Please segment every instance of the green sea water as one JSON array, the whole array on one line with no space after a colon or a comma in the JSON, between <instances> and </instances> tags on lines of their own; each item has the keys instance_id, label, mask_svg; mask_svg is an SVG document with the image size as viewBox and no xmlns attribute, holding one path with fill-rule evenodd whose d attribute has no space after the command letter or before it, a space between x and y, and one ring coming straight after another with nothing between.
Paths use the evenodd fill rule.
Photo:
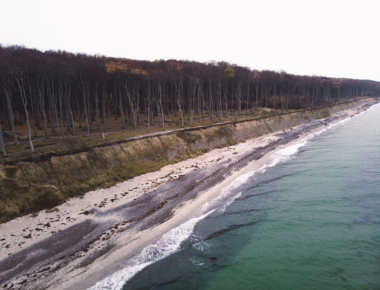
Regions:
<instances>
[{"instance_id":1,"label":"green sea water","mask_svg":"<svg viewBox=\"0 0 380 290\"><path fill-rule=\"evenodd\" d=\"M190 237L181 244L181 250L144 268L125 284L124 289L380 289L380 104L367 111L323 131L284 149L276 155L270 164L258 172L252 172L236 182L236 186L226 189L222 198L208 206L216 210L196 224Z\"/></svg>"}]
</instances>

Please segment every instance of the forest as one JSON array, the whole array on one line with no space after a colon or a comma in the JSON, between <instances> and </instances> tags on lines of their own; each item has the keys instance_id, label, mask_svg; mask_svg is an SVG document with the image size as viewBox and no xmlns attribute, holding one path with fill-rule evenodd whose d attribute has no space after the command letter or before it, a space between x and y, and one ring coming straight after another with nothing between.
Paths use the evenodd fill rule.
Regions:
<instances>
[{"instance_id":1,"label":"forest","mask_svg":"<svg viewBox=\"0 0 380 290\"><path fill-rule=\"evenodd\" d=\"M176 122L180 127L184 127L186 121L191 126L206 119L213 122L220 121L232 115L237 117L244 113L255 112L268 107L274 114L292 109L306 109L360 97L380 95L380 83L368 80L341 79L316 76L302 76L289 74L284 71L255 70L225 62L212 61L205 63L183 60L162 60L148 61L92 55L62 51L41 51L20 46L0 46L0 151L6 156L6 140L11 140L12 144L19 144L20 135L17 131L17 127L26 123L29 148L34 153L33 140L38 136L47 140L52 137L62 139L66 136L82 135L81 130L89 140L93 132L107 132L111 127L111 120L118 120L120 129L127 129L135 131L142 127L158 126L164 131L168 123Z\"/></svg>"}]
</instances>

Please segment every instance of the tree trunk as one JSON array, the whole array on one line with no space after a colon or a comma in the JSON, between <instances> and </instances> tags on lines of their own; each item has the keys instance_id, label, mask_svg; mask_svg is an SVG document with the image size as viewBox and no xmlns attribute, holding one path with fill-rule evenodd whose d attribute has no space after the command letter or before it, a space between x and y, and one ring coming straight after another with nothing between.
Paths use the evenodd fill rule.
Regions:
<instances>
[{"instance_id":1,"label":"tree trunk","mask_svg":"<svg viewBox=\"0 0 380 290\"><path fill-rule=\"evenodd\" d=\"M275 81L274 88L274 92L273 105L273 109L275 112L276 108L276 91L277 85Z\"/></svg>"},{"instance_id":2,"label":"tree trunk","mask_svg":"<svg viewBox=\"0 0 380 290\"><path fill-rule=\"evenodd\" d=\"M4 156L6 156L6 152L3 139L3 133L2 129L1 122L0 120L0 148Z\"/></svg>"},{"instance_id":3,"label":"tree trunk","mask_svg":"<svg viewBox=\"0 0 380 290\"><path fill-rule=\"evenodd\" d=\"M237 98L238 114L239 118L241 115L241 106L242 94L241 92L242 82L239 78L239 80L237 80L236 91Z\"/></svg>"},{"instance_id":4,"label":"tree trunk","mask_svg":"<svg viewBox=\"0 0 380 290\"><path fill-rule=\"evenodd\" d=\"M197 91L197 108L198 122L200 122L201 121L200 117L200 113L201 107L200 109L201 95L201 86L199 83Z\"/></svg>"},{"instance_id":5,"label":"tree trunk","mask_svg":"<svg viewBox=\"0 0 380 290\"><path fill-rule=\"evenodd\" d=\"M247 82L247 96L246 101L247 99L246 108L246 114L248 114L249 104L249 98L250 88L250 84L251 83Z\"/></svg>"},{"instance_id":6,"label":"tree trunk","mask_svg":"<svg viewBox=\"0 0 380 290\"><path fill-rule=\"evenodd\" d=\"M89 97L89 92L88 83L86 87L84 84L83 88L84 94L83 93L84 103L85 117L86 121L88 137L88 139L91 139L90 132L90 116L88 111L89 107L87 101L87 100Z\"/></svg>"},{"instance_id":7,"label":"tree trunk","mask_svg":"<svg viewBox=\"0 0 380 290\"><path fill-rule=\"evenodd\" d=\"M208 89L209 99L209 115L210 121L213 121L213 108L212 91L212 83L210 79L209 81Z\"/></svg>"},{"instance_id":8,"label":"tree trunk","mask_svg":"<svg viewBox=\"0 0 380 290\"><path fill-rule=\"evenodd\" d=\"M59 93L58 91L59 102L60 110L61 120L62 136L62 140L64 137L64 123L63 116L64 116L62 107L63 91L64 90L63 85L61 79L59 82Z\"/></svg>"},{"instance_id":9,"label":"tree trunk","mask_svg":"<svg viewBox=\"0 0 380 290\"><path fill-rule=\"evenodd\" d=\"M48 138L47 128L47 124L45 108L45 98L44 81L42 80L40 80L38 85L39 97L39 103L40 109L42 113L43 117L44 127L45 140L49 139Z\"/></svg>"},{"instance_id":10,"label":"tree trunk","mask_svg":"<svg viewBox=\"0 0 380 290\"><path fill-rule=\"evenodd\" d=\"M102 103L102 117L103 121L104 131L105 132L107 131L106 122L106 108L105 110L106 103L105 99L106 93L106 85L104 82L103 86Z\"/></svg>"},{"instance_id":11,"label":"tree trunk","mask_svg":"<svg viewBox=\"0 0 380 290\"><path fill-rule=\"evenodd\" d=\"M179 81L178 86L176 82L175 81L176 93L176 97L177 101L178 109L179 116L181 120L181 125L182 129L184 127L184 123L182 107L182 87L183 89L182 81Z\"/></svg>"},{"instance_id":12,"label":"tree trunk","mask_svg":"<svg viewBox=\"0 0 380 290\"><path fill-rule=\"evenodd\" d=\"M32 113L32 117L34 134L35 139L37 137L36 128L35 114L34 109L34 104L32 96L32 91L31 87L30 80L28 80L29 93L30 101L30 105Z\"/></svg>"},{"instance_id":13,"label":"tree trunk","mask_svg":"<svg viewBox=\"0 0 380 290\"><path fill-rule=\"evenodd\" d=\"M255 90L256 88L255 101L255 112L258 108L258 87L259 89L258 85L258 81L256 81L256 86Z\"/></svg>"},{"instance_id":14,"label":"tree trunk","mask_svg":"<svg viewBox=\"0 0 380 290\"><path fill-rule=\"evenodd\" d=\"M122 122L122 129L125 129L125 121L124 108L123 104L122 99L121 87L119 85L119 94L118 92L119 98L117 102L117 94L116 96L116 100L117 106L119 110L120 114L121 112ZM115 91L116 93L116 89L115 87Z\"/></svg>"},{"instance_id":15,"label":"tree trunk","mask_svg":"<svg viewBox=\"0 0 380 290\"><path fill-rule=\"evenodd\" d=\"M150 82L148 79L147 86L147 104L148 102L147 106L148 127L148 133L150 133L150 124L151 112L150 114L151 106L151 91Z\"/></svg>"},{"instance_id":16,"label":"tree trunk","mask_svg":"<svg viewBox=\"0 0 380 290\"><path fill-rule=\"evenodd\" d=\"M1 86L5 95L6 99L7 107L8 110L9 122L12 132L15 143L17 145L19 144L15 130L14 121L14 115L12 107L12 84L10 80L5 80L5 81L1 83Z\"/></svg>"},{"instance_id":17,"label":"tree trunk","mask_svg":"<svg viewBox=\"0 0 380 290\"><path fill-rule=\"evenodd\" d=\"M96 82L95 87L95 96L96 112L96 117L97 127L97 131L100 131L99 117L98 98L98 85Z\"/></svg>"},{"instance_id":18,"label":"tree trunk","mask_svg":"<svg viewBox=\"0 0 380 290\"><path fill-rule=\"evenodd\" d=\"M162 90L161 83L159 80L157 87L158 87L159 99L161 111L162 118L161 122L162 120L162 126L164 132L165 130L165 118L163 109L162 100Z\"/></svg>"},{"instance_id":19,"label":"tree trunk","mask_svg":"<svg viewBox=\"0 0 380 290\"><path fill-rule=\"evenodd\" d=\"M88 97L89 99L89 83L85 81L80 77L79 86L80 90L81 89L83 96L84 105L85 117L87 127L87 131L88 139L91 139L90 130L90 115L88 109L89 111Z\"/></svg>"},{"instance_id":20,"label":"tree trunk","mask_svg":"<svg viewBox=\"0 0 380 290\"><path fill-rule=\"evenodd\" d=\"M34 148L33 146L31 134L31 130L28 113L27 106L27 97L25 91L23 79L23 75L15 77L20 91L20 94L25 112L26 119L28 128L28 137L31 151L34 152Z\"/></svg>"}]
</instances>

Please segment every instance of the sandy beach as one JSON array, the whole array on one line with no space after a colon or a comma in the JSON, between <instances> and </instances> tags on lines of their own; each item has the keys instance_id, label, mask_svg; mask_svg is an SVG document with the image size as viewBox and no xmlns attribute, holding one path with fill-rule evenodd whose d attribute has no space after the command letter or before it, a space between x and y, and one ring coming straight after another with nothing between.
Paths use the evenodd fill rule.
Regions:
<instances>
[{"instance_id":1,"label":"sandy beach","mask_svg":"<svg viewBox=\"0 0 380 290\"><path fill-rule=\"evenodd\" d=\"M276 151L344 119L354 115L368 108L375 101L371 100L366 103L361 103L354 109L339 112L329 117L286 130L266 135L232 146L213 150L200 156L167 166L158 171L145 174L118 184L112 188L95 190L87 193L83 198L74 198L50 212L42 211L35 217L25 216L0 225L0 285L5 289L86 289L112 274L125 268L126 261L138 256L144 248L159 241L163 235L175 227L204 214L204 204L216 198L237 176L262 168Z\"/></svg>"}]
</instances>

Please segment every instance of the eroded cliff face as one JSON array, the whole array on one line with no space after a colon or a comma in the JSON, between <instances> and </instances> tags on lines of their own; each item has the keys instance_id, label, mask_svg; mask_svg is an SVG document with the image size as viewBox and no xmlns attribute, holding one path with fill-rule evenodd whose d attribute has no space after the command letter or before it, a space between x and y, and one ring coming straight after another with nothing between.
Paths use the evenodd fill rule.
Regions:
<instances>
[{"instance_id":1,"label":"eroded cliff face","mask_svg":"<svg viewBox=\"0 0 380 290\"><path fill-rule=\"evenodd\" d=\"M87 148L78 153L59 156L47 156L33 160L25 160L0 165L0 223L19 216L56 206L71 197L83 195L84 193L99 187L109 187L119 182L147 172L154 171L168 164L172 163L198 155L213 149L227 146L269 133L289 129L316 119L321 119L337 112L359 106L364 104L364 100L332 107L273 116L261 119L220 125L216 125L205 128L195 128L132 140L128 140Z\"/></svg>"}]
</instances>

